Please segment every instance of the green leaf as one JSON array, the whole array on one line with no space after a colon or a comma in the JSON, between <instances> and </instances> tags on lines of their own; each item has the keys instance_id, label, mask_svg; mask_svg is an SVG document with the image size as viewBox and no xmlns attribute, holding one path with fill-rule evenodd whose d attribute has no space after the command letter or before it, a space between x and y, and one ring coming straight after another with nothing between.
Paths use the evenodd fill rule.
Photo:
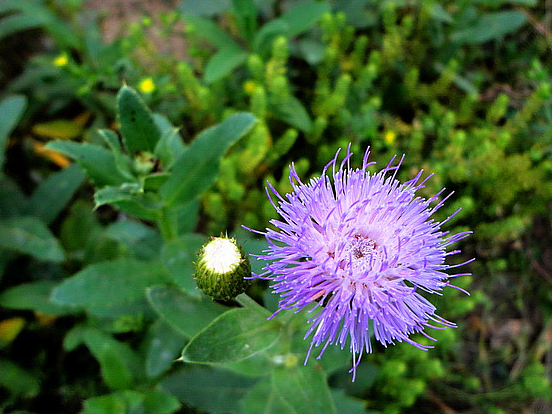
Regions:
<instances>
[{"instance_id":1,"label":"green leaf","mask_svg":"<svg viewBox=\"0 0 552 414\"><path fill-rule=\"evenodd\" d=\"M114 240L124 245L137 257L145 259L153 259L157 257L162 244L162 240L161 236L157 230L140 222L128 219L118 221L110 225L105 229L104 236Z\"/></svg>"},{"instance_id":2,"label":"green leaf","mask_svg":"<svg viewBox=\"0 0 552 414\"><path fill-rule=\"evenodd\" d=\"M270 347L251 356L243 360L235 362L229 362L224 364L224 368L231 371L248 376L257 377L264 377L270 372L276 363L277 357L281 352L280 342L276 341Z\"/></svg>"},{"instance_id":3,"label":"green leaf","mask_svg":"<svg viewBox=\"0 0 552 414\"><path fill-rule=\"evenodd\" d=\"M183 16L183 18L187 24L193 26L194 31L200 37L204 39L219 49L228 48L240 49L240 47L233 39L233 38L221 29L214 23L209 20L193 15L187 14Z\"/></svg>"},{"instance_id":4,"label":"green leaf","mask_svg":"<svg viewBox=\"0 0 552 414\"><path fill-rule=\"evenodd\" d=\"M156 390L148 390L144 392L140 392L132 390L126 390L91 398L84 401L84 406L80 414L137 414L144 413L167 414L173 413L180 408L180 404L176 398L166 393Z\"/></svg>"},{"instance_id":5,"label":"green leaf","mask_svg":"<svg viewBox=\"0 0 552 414\"><path fill-rule=\"evenodd\" d=\"M296 36L311 29L324 14L331 11L329 2L313 2L304 3L287 11L279 19L283 21L288 27L287 33L287 37L291 38Z\"/></svg>"},{"instance_id":6,"label":"green leaf","mask_svg":"<svg viewBox=\"0 0 552 414\"><path fill-rule=\"evenodd\" d=\"M229 6L229 0L211 0L207 2L203 0L182 0L179 4L179 9L181 13L191 13L194 15L205 16L210 17L224 12L228 10Z\"/></svg>"},{"instance_id":7,"label":"green leaf","mask_svg":"<svg viewBox=\"0 0 552 414\"><path fill-rule=\"evenodd\" d=\"M138 183L126 183L118 187L108 186L96 191L94 195L95 205L96 208L105 204L111 204L121 211L137 218L154 221L159 217L159 213L162 206L158 198L157 194L150 192L147 193L143 192Z\"/></svg>"},{"instance_id":8,"label":"green leaf","mask_svg":"<svg viewBox=\"0 0 552 414\"><path fill-rule=\"evenodd\" d=\"M182 139L179 133L179 129L171 127L171 128L164 131L160 139L156 145L154 152L155 157L159 159L164 170L169 170L177 159L181 156L185 149Z\"/></svg>"},{"instance_id":9,"label":"green leaf","mask_svg":"<svg viewBox=\"0 0 552 414\"><path fill-rule=\"evenodd\" d=\"M84 252L87 248L101 231L101 226L96 216L93 211L93 204L79 198L70 208L61 226L60 234L59 238L65 250L72 256L76 255L82 260Z\"/></svg>"},{"instance_id":10,"label":"green leaf","mask_svg":"<svg viewBox=\"0 0 552 414\"><path fill-rule=\"evenodd\" d=\"M79 413L84 414L119 414L133 412L130 410L136 410L141 404L143 397L140 392L127 390L114 393L90 398L84 401L83 410Z\"/></svg>"},{"instance_id":11,"label":"green leaf","mask_svg":"<svg viewBox=\"0 0 552 414\"><path fill-rule=\"evenodd\" d=\"M28 200L20 187L11 179L0 174L0 215L3 219L17 217L25 214L28 207Z\"/></svg>"},{"instance_id":12,"label":"green leaf","mask_svg":"<svg viewBox=\"0 0 552 414\"><path fill-rule=\"evenodd\" d=\"M346 367L346 373L349 369L351 364L351 355L349 351L345 349L343 351L340 346L332 345L326 348L323 355L320 359L316 359L316 358L321 350L320 348L313 348L308 363L312 365L321 366L328 375L341 368ZM300 333L293 337L291 345L291 352L304 358L310 350L310 339L304 340L304 333L307 329L309 319L313 318L313 313L306 311L295 316L296 319L303 321L301 325ZM350 382L350 373L348 380Z\"/></svg>"},{"instance_id":13,"label":"green leaf","mask_svg":"<svg viewBox=\"0 0 552 414\"><path fill-rule=\"evenodd\" d=\"M276 393L272 387L270 379L268 378L260 381L252 387L240 402L240 414L291 414L295 413Z\"/></svg>"},{"instance_id":14,"label":"green leaf","mask_svg":"<svg viewBox=\"0 0 552 414\"><path fill-rule=\"evenodd\" d=\"M84 180L85 176L77 165L72 165L67 168L51 175L34 191L29 201L29 213L40 219L47 224L52 223L71 199Z\"/></svg>"},{"instance_id":15,"label":"green leaf","mask_svg":"<svg viewBox=\"0 0 552 414\"><path fill-rule=\"evenodd\" d=\"M101 137L108 146L112 152L122 152L122 150L121 145L119 141L119 137L114 131L106 129L102 129L97 131L99 136Z\"/></svg>"},{"instance_id":16,"label":"green leaf","mask_svg":"<svg viewBox=\"0 0 552 414\"><path fill-rule=\"evenodd\" d=\"M41 26L43 22L38 16L34 15L14 14L0 18L0 40L6 37L16 33L24 30L33 29L37 28Z\"/></svg>"},{"instance_id":17,"label":"green leaf","mask_svg":"<svg viewBox=\"0 0 552 414\"><path fill-rule=\"evenodd\" d=\"M199 218L200 200L196 198L196 200L181 206L177 209L176 216L177 214L178 229L180 234L192 233L196 229Z\"/></svg>"},{"instance_id":18,"label":"green leaf","mask_svg":"<svg viewBox=\"0 0 552 414\"><path fill-rule=\"evenodd\" d=\"M337 414L366 414L365 403L360 399L352 397L347 395L344 390L332 390L331 394L336 407L337 407Z\"/></svg>"},{"instance_id":19,"label":"green leaf","mask_svg":"<svg viewBox=\"0 0 552 414\"><path fill-rule=\"evenodd\" d=\"M231 47L225 47L227 48L220 49L209 61L206 66L204 74L204 79L207 84L210 84L227 76L236 68L244 63L248 57L248 53L244 50L238 47L237 48Z\"/></svg>"},{"instance_id":20,"label":"green leaf","mask_svg":"<svg viewBox=\"0 0 552 414\"><path fill-rule=\"evenodd\" d=\"M147 296L150 303L155 310L168 324L187 338L191 338L210 323L214 319L227 309L204 296L196 297L166 286L152 286L147 291Z\"/></svg>"},{"instance_id":21,"label":"green leaf","mask_svg":"<svg viewBox=\"0 0 552 414\"><path fill-rule=\"evenodd\" d=\"M132 201L139 198L141 194L141 189L139 183L131 183L127 184L125 183L119 187L109 186L103 188L96 191L94 195L94 200L97 207L107 204L115 203L121 201Z\"/></svg>"},{"instance_id":22,"label":"green leaf","mask_svg":"<svg viewBox=\"0 0 552 414\"><path fill-rule=\"evenodd\" d=\"M22 368L8 360L0 358L0 371L3 375L0 375L0 385L8 389L11 394L22 397L31 398L37 395L40 390L40 384L38 379L36 373L32 373Z\"/></svg>"},{"instance_id":23,"label":"green leaf","mask_svg":"<svg viewBox=\"0 0 552 414\"><path fill-rule=\"evenodd\" d=\"M274 116L282 120L304 132L309 132L312 127L312 122L304 106L297 98L290 96L285 102L272 105L272 111L274 112Z\"/></svg>"},{"instance_id":24,"label":"green leaf","mask_svg":"<svg viewBox=\"0 0 552 414\"><path fill-rule=\"evenodd\" d=\"M19 217L0 221L0 247L32 256L39 260L57 262L63 261L65 257L64 253L56 238L50 231L43 222L34 217Z\"/></svg>"},{"instance_id":25,"label":"green leaf","mask_svg":"<svg viewBox=\"0 0 552 414\"><path fill-rule=\"evenodd\" d=\"M237 308L220 315L194 337L183 350L182 355L184 361L196 363L223 363L239 361L250 357L270 347L279 337L279 322L269 321L261 314L246 308Z\"/></svg>"},{"instance_id":26,"label":"green leaf","mask_svg":"<svg viewBox=\"0 0 552 414\"><path fill-rule=\"evenodd\" d=\"M134 380L140 378L143 371L143 367L140 359L136 353L126 344L115 339L111 336L93 327L86 327L82 333L84 342L94 356L100 364L102 375L107 385L114 389L124 389L130 387Z\"/></svg>"},{"instance_id":27,"label":"green leaf","mask_svg":"<svg viewBox=\"0 0 552 414\"><path fill-rule=\"evenodd\" d=\"M151 327L148 333L148 337L146 349L146 374L150 377L156 377L164 373L173 363L179 356L187 339L159 318Z\"/></svg>"},{"instance_id":28,"label":"green leaf","mask_svg":"<svg viewBox=\"0 0 552 414\"><path fill-rule=\"evenodd\" d=\"M105 129L97 131L100 138L106 143L113 154L115 162L117 169L122 176L126 178L127 181L134 181L135 179L133 170L132 161L128 155L124 153L119 140L119 136L113 131Z\"/></svg>"},{"instance_id":29,"label":"green leaf","mask_svg":"<svg viewBox=\"0 0 552 414\"><path fill-rule=\"evenodd\" d=\"M514 10L508 10L504 11L490 12L484 14L477 20L473 26L464 27L451 33L450 38L451 41L463 44L479 44L491 40L500 38L517 30L526 23L527 17L524 13Z\"/></svg>"},{"instance_id":30,"label":"green leaf","mask_svg":"<svg viewBox=\"0 0 552 414\"><path fill-rule=\"evenodd\" d=\"M157 192L160 188L167 180L171 173L165 172L160 172L158 173L153 173L146 176L142 177L143 183L143 188L144 192Z\"/></svg>"},{"instance_id":31,"label":"green leaf","mask_svg":"<svg viewBox=\"0 0 552 414\"><path fill-rule=\"evenodd\" d=\"M181 370L171 375L161 382L161 388L175 396L182 402L202 410L213 413L220 413L237 414L238 402L247 392L250 387L254 384L255 380L244 376L227 371L203 366L192 366Z\"/></svg>"},{"instance_id":32,"label":"green leaf","mask_svg":"<svg viewBox=\"0 0 552 414\"><path fill-rule=\"evenodd\" d=\"M257 12L255 4L253 0L232 0L232 4L233 8L241 33L242 37L250 44L256 31L256 24Z\"/></svg>"},{"instance_id":33,"label":"green leaf","mask_svg":"<svg viewBox=\"0 0 552 414\"><path fill-rule=\"evenodd\" d=\"M194 277L195 269L194 261L196 260L198 251L205 242L205 237L197 234L185 234L177 239L167 242L163 247L161 251L161 260L166 267L173 281L182 289L192 294L196 293L199 294Z\"/></svg>"},{"instance_id":34,"label":"green leaf","mask_svg":"<svg viewBox=\"0 0 552 414\"><path fill-rule=\"evenodd\" d=\"M133 217L146 220L155 221L158 219L161 206L157 199L157 195L149 193L150 194L145 194L135 195L130 199L116 201L112 202L115 208Z\"/></svg>"},{"instance_id":35,"label":"green leaf","mask_svg":"<svg viewBox=\"0 0 552 414\"><path fill-rule=\"evenodd\" d=\"M320 368L310 366L295 366L291 368L287 368L284 366L274 369L272 375L272 386L275 392L298 414L317 414L321 413L336 414L336 409L327 383L325 374Z\"/></svg>"},{"instance_id":36,"label":"green leaf","mask_svg":"<svg viewBox=\"0 0 552 414\"><path fill-rule=\"evenodd\" d=\"M22 115L27 103L27 99L23 96L19 95L14 95L3 99L0 103L0 119L2 120L0 123L0 172L3 168L5 156L4 154L6 145L10 134L18 123L21 116ZM1 22L4 20L0 20L0 28L1 26Z\"/></svg>"},{"instance_id":37,"label":"green leaf","mask_svg":"<svg viewBox=\"0 0 552 414\"><path fill-rule=\"evenodd\" d=\"M261 28L257 33L254 39L253 44L253 49L257 52L261 54L267 54L271 49L275 38L281 35L285 35L289 29L286 23L280 19L276 19L270 21L261 27Z\"/></svg>"},{"instance_id":38,"label":"green leaf","mask_svg":"<svg viewBox=\"0 0 552 414\"><path fill-rule=\"evenodd\" d=\"M161 188L160 193L169 205L191 202L214 182L219 168L220 160L228 148L251 129L256 119L250 113L238 113L230 117L221 123L204 131L189 145L181 156L175 163L171 177Z\"/></svg>"},{"instance_id":39,"label":"green leaf","mask_svg":"<svg viewBox=\"0 0 552 414\"><path fill-rule=\"evenodd\" d=\"M118 170L113 153L106 149L96 145L85 143L79 143L68 141L53 141L46 145L46 149L57 151L66 155L74 159L82 167L89 178L98 186L110 185L117 186L127 181L127 178Z\"/></svg>"},{"instance_id":40,"label":"green leaf","mask_svg":"<svg viewBox=\"0 0 552 414\"><path fill-rule=\"evenodd\" d=\"M42 312L47 314L60 315L73 313L72 309L54 303L50 300L50 296L53 289L58 283L50 280L39 281L21 284L7 289L0 294L0 305L5 308L21 310L32 310Z\"/></svg>"},{"instance_id":41,"label":"green leaf","mask_svg":"<svg viewBox=\"0 0 552 414\"><path fill-rule=\"evenodd\" d=\"M9 2L13 12L21 12L19 13L14 13L0 20L0 39L8 35L13 34L19 31L38 27L42 27L50 33L54 37L61 48L79 48L79 39L77 34L42 1L33 0Z\"/></svg>"},{"instance_id":42,"label":"green leaf","mask_svg":"<svg viewBox=\"0 0 552 414\"><path fill-rule=\"evenodd\" d=\"M316 65L321 62L324 58L325 53L326 49L325 45L319 41L307 38L299 40L298 45L299 48L306 61L312 65Z\"/></svg>"},{"instance_id":43,"label":"green leaf","mask_svg":"<svg viewBox=\"0 0 552 414\"><path fill-rule=\"evenodd\" d=\"M181 405L175 397L169 394L155 389L146 391L144 395L143 407L145 413L168 414L172 413L179 409Z\"/></svg>"},{"instance_id":44,"label":"green leaf","mask_svg":"<svg viewBox=\"0 0 552 414\"><path fill-rule=\"evenodd\" d=\"M126 258L122 258L114 261L98 263L89 266L62 282L52 293L52 301L61 304L84 308L89 311L102 310L108 310L112 306L120 306L129 304L144 298L146 287L165 281L167 276L163 268L159 263L142 261Z\"/></svg>"},{"instance_id":45,"label":"green leaf","mask_svg":"<svg viewBox=\"0 0 552 414\"><path fill-rule=\"evenodd\" d=\"M431 6L430 13L432 18L436 20L450 23L454 22L452 17L443 7L443 6L437 3L435 3Z\"/></svg>"},{"instance_id":46,"label":"green leaf","mask_svg":"<svg viewBox=\"0 0 552 414\"><path fill-rule=\"evenodd\" d=\"M153 153L157 143L162 135L159 129L158 129L151 112L137 92L127 86L123 86L120 90L117 96L117 110L121 133L125 147L128 153L133 154L139 151L148 151Z\"/></svg>"}]
</instances>

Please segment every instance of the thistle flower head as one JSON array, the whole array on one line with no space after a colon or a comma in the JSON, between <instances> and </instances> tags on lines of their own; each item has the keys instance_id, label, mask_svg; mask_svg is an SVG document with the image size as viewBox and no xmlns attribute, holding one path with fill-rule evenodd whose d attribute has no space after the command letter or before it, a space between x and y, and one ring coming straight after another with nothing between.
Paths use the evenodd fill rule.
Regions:
<instances>
[{"instance_id":1,"label":"thistle flower head","mask_svg":"<svg viewBox=\"0 0 552 414\"><path fill-rule=\"evenodd\" d=\"M350 169L351 152L349 148L344 160L338 166L337 159L339 151L331 162L326 165L321 176L302 183L293 166L289 167L293 192L282 197L269 183L269 197L282 219L270 221L275 228L262 232L269 244L268 250L257 258L267 261L262 274L255 277L271 280L273 293L280 294L279 311L289 309L299 310L314 304L305 339L312 335L308 358L313 347L322 346L319 359L328 345L337 344L343 349L348 341L353 358L353 375L364 351L372 352L371 335L384 346L405 340L423 351L431 347L411 340L411 334L419 332L431 339L424 331L425 327L441 328L456 326L435 313L436 309L420 292L439 294L444 287L451 286L448 280L452 275L447 274L447 270L465 264L445 265L445 257L459 252L446 250L449 245L467 236L470 232L451 234L440 229L447 219L439 223L431 218L451 194L438 201L444 189L429 199L416 197L416 191L422 188L429 177L422 179L422 170L410 181L402 183L395 178L402 159L394 166L395 156L381 172L372 175L367 171L369 151L365 153L361 169ZM277 198L277 205L272 199L270 192ZM332 174L327 173L331 166Z\"/></svg>"},{"instance_id":2,"label":"thistle flower head","mask_svg":"<svg viewBox=\"0 0 552 414\"><path fill-rule=\"evenodd\" d=\"M208 295L215 299L226 300L230 300L247 289L250 283L251 269L249 260L242 247L237 244L234 238L225 237L221 235L221 237L211 238L199 251L195 277L198 288L202 290Z\"/></svg>"}]
</instances>

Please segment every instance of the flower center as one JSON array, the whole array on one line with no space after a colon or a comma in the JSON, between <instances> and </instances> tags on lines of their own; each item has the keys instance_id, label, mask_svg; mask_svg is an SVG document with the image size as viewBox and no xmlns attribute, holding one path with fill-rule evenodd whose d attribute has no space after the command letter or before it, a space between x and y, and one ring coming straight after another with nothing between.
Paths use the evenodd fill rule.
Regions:
<instances>
[{"instance_id":1,"label":"flower center","mask_svg":"<svg viewBox=\"0 0 552 414\"><path fill-rule=\"evenodd\" d=\"M344 249L344 254L351 259L350 265L354 271L353 273L358 276L363 276L372 269L375 263L379 258L381 252L379 251L377 242L370 238L356 233L347 243Z\"/></svg>"},{"instance_id":2,"label":"flower center","mask_svg":"<svg viewBox=\"0 0 552 414\"><path fill-rule=\"evenodd\" d=\"M204 259L207 269L220 273L227 273L234 270L241 262L241 257L240 252L233 239L219 238L215 238L204 247Z\"/></svg>"}]
</instances>

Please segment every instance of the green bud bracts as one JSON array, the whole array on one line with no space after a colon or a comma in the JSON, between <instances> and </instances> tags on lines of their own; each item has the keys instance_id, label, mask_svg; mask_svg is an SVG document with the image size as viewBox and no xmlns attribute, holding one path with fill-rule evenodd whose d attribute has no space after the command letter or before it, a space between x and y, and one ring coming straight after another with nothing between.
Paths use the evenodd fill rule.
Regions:
<instances>
[{"instance_id":1,"label":"green bud bracts","mask_svg":"<svg viewBox=\"0 0 552 414\"><path fill-rule=\"evenodd\" d=\"M235 239L222 236L220 237L212 238L198 251L198 260L196 264L196 273L195 277L197 285L203 292L215 299L224 300L228 300L232 299L239 294L244 292L250 284L250 280L245 278L251 276L251 267L248 257L241 246L237 244Z\"/></svg>"}]
</instances>

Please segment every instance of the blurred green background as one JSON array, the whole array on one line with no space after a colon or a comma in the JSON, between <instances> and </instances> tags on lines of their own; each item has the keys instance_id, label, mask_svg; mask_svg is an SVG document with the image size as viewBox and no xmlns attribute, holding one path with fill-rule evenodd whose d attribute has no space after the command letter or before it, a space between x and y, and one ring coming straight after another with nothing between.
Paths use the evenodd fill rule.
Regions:
<instances>
[{"instance_id":1,"label":"blurred green background","mask_svg":"<svg viewBox=\"0 0 552 414\"><path fill-rule=\"evenodd\" d=\"M336 363L322 368L338 413L508 413L552 413L552 2L545 0L384 1L368 0L298 1L193 0L171 1L1 0L0 5L0 248L0 411L8 413L255 413L303 413L280 401L276 386L276 404L263 399L269 385L243 366L226 370L173 363L192 334L211 321L207 319L189 332L175 330L168 308L177 293L152 286L168 279L184 292L191 289L194 253L208 235L234 234L250 253L262 251L262 241L254 240L239 225L263 230L276 215L265 194L264 183L268 179L281 194L291 191L287 166L293 161L301 178L316 176L337 151L351 143L356 167L368 145L380 168L395 154L406 156L398 178L405 181L422 169L435 174L420 195L428 198L444 187L456 193L438 214L440 220L463 208L445 227L452 232L472 230L474 234L463 242L454 263L476 257L467 270L474 275L453 281L472 295L451 289L435 301L440 315L459 324L457 329L429 332L438 339L434 349L424 353L404 343L366 355L353 384L347 371L348 352L335 350ZM156 193L164 174L199 133L241 112L250 112L257 120L241 139L217 156L212 179L192 199L181 202L169 224L158 218ZM116 151L122 111L116 98L123 83L140 93L139 106L163 134L164 148L124 153ZM275 299L266 294L266 284L254 282L249 294L271 310ZM119 274L121 296L104 296L114 289L104 274ZM88 284L71 287L77 275ZM126 180L135 180L142 187L125 186Z\"/></svg>"}]
</instances>

